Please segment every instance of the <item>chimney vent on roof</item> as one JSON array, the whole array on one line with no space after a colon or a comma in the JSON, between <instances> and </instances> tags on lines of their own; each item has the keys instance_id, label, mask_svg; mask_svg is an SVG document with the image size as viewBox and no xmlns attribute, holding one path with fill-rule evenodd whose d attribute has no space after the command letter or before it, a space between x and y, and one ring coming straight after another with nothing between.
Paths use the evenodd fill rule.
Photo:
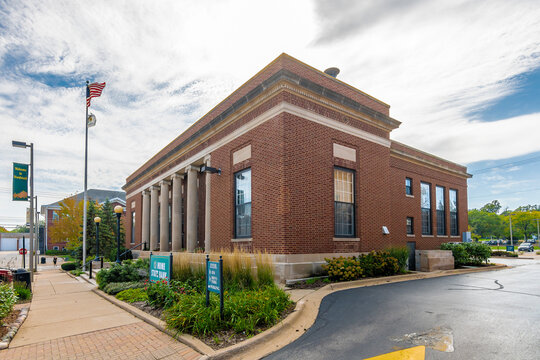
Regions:
<instances>
[{"instance_id":1,"label":"chimney vent on roof","mask_svg":"<svg viewBox=\"0 0 540 360\"><path fill-rule=\"evenodd\" d=\"M336 78L340 71L337 67L333 67L326 69L324 72L329 75L335 78Z\"/></svg>"}]
</instances>

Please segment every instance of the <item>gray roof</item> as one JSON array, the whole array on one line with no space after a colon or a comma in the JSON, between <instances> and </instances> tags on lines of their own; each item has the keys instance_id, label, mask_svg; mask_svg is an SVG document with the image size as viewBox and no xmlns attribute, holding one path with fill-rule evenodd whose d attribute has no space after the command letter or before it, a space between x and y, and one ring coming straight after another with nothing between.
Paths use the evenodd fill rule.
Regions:
<instances>
[{"instance_id":1,"label":"gray roof","mask_svg":"<svg viewBox=\"0 0 540 360\"><path fill-rule=\"evenodd\" d=\"M87 195L88 199L100 203L116 198L120 199L125 202L126 198L126 193L122 191L103 190L97 189L87 189ZM84 191L75 195L77 202L84 200ZM43 206L46 207L54 207L59 205L64 199L63 199L53 203ZM69 196L65 198L69 198L73 196Z\"/></svg>"}]
</instances>

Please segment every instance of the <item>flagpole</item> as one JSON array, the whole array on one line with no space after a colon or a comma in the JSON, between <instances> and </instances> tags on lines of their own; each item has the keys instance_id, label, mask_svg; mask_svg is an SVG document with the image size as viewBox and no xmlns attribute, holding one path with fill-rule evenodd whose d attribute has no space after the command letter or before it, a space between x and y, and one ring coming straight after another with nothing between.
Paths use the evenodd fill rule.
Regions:
<instances>
[{"instance_id":1,"label":"flagpole","mask_svg":"<svg viewBox=\"0 0 540 360\"><path fill-rule=\"evenodd\" d=\"M87 103L88 91L88 87L89 81L86 81L86 91L85 104L86 108L85 127L85 157L84 180L84 203L83 210L83 242L82 246L83 250L82 256L83 270L84 272L86 269L86 244L87 222L87 169L88 147L88 107Z\"/></svg>"}]
</instances>

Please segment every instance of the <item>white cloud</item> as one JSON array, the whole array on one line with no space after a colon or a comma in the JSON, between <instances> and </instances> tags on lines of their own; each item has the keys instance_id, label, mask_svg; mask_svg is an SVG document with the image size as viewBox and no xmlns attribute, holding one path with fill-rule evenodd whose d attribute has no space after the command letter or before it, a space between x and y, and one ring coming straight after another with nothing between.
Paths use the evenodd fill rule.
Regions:
<instances>
[{"instance_id":1,"label":"white cloud","mask_svg":"<svg viewBox=\"0 0 540 360\"><path fill-rule=\"evenodd\" d=\"M534 1L511 2L499 1L396 2L250 1L146 1L112 2L103 0L90 2L56 1L11 1L0 6L0 102L1 148L10 150L0 152L0 172L9 175L11 160L28 157L25 151L10 149L11 139L34 141L36 148L36 190L71 193L82 189L84 162L84 80L107 81L102 98L93 99L91 110L98 118L97 127L90 129L89 156L89 187L118 188L129 174L283 51L321 70L333 65L341 68L340 79L390 104L392 116L404 123L393 135L395 139L458 162L505 158L540 150L540 144L533 135L538 134L540 113L486 123L467 118L466 114L514 91L516 84L508 80L539 65L540 9ZM46 76L53 82L69 81L69 88L49 87L39 80ZM0 215L11 212L12 203L1 201ZM9 187L9 177L2 177L0 186Z\"/></svg>"}]
</instances>

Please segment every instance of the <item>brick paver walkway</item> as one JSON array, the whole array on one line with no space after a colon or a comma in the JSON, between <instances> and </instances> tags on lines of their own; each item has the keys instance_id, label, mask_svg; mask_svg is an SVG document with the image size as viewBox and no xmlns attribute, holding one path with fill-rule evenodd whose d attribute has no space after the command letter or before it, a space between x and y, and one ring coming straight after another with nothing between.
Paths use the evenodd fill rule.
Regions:
<instances>
[{"instance_id":1,"label":"brick paver walkway","mask_svg":"<svg viewBox=\"0 0 540 360\"><path fill-rule=\"evenodd\" d=\"M201 355L185 345L177 341L148 324L141 322L120 326L78 335L70 336L23 346L8 349L0 351L0 359L5 360L52 359L68 359L72 360L79 359L120 359L124 360L139 359L181 359L190 360L199 359Z\"/></svg>"}]
</instances>

